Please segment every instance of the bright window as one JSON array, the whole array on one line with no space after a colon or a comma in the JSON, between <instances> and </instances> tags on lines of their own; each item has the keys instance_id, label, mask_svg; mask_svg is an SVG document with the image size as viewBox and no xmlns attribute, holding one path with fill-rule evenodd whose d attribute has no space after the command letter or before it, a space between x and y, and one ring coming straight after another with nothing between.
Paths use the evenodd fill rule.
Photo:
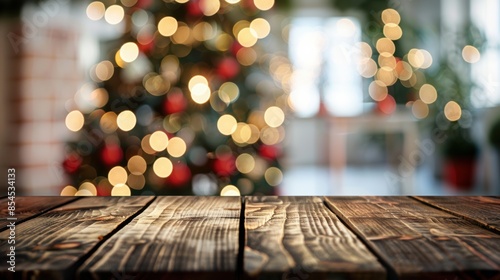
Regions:
<instances>
[{"instance_id":1,"label":"bright window","mask_svg":"<svg viewBox=\"0 0 500 280\"><path fill-rule=\"evenodd\" d=\"M292 81L291 103L297 116L308 117L317 115L321 101L331 115L340 116L353 116L361 113L363 108L362 78L356 69L359 58L356 46L361 40L361 30L359 22L355 18L339 17L332 18L297 18L292 21L289 43L289 53L294 69Z\"/></svg>"}]
</instances>

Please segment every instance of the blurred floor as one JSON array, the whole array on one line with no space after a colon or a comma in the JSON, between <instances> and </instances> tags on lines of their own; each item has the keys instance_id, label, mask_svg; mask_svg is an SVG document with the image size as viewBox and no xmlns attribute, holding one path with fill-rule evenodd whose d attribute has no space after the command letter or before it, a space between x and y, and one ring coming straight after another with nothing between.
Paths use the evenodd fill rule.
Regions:
<instances>
[{"instance_id":1,"label":"blurred floor","mask_svg":"<svg viewBox=\"0 0 500 280\"><path fill-rule=\"evenodd\" d=\"M390 171L388 167L372 166L365 166L361 167L353 166L347 166L342 173L336 172L325 166L297 166L287 170L284 175L284 179L280 191L280 195L399 195L403 194L424 195L459 195L464 194L473 195L477 195L481 194L481 190L475 189L469 192L458 192L448 187L434 179L431 168L427 166L421 166L416 172L412 191L408 193L402 193L399 186L391 183L386 176Z\"/></svg>"}]
</instances>

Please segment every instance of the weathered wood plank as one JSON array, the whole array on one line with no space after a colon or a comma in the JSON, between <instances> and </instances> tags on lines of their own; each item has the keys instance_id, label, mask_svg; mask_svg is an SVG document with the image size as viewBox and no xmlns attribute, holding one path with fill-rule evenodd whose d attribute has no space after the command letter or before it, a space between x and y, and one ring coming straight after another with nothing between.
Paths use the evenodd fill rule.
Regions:
<instances>
[{"instance_id":1,"label":"weathered wood plank","mask_svg":"<svg viewBox=\"0 0 500 280\"><path fill-rule=\"evenodd\" d=\"M245 204L245 219L246 245L244 251L244 270L248 278L273 279L336 279L385 279L385 270L365 246L325 205L322 198L314 197L247 197Z\"/></svg>"},{"instance_id":2,"label":"weathered wood plank","mask_svg":"<svg viewBox=\"0 0 500 280\"><path fill-rule=\"evenodd\" d=\"M474 196L434 197L427 196L423 197L419 195L416 199L448 212L477 222L485 226L494 230L498 233L500 233L500 199L494 197Z\"/></svg>"},{"instance_id":3,"label":"weathered wood plank","mask_svg":"<svg viewBox=\"0 0 500 280\"><path fill-rule=\"evenodd\" d=\"M490 231L461 218L429 206L407 197L327 197L326 201L330 208L340 217L383 259L385 263L390 265L398 276L407 279L500 279L500 236Z\"/></svg>"},{"instance_id":4,"label":"weathered wood plank","mask_svg":"<svg viewBox=\"0 0 500 280\"><path fill-rule=\"evenodd\" d=\"M27 219L35 215L41 214L51 209L77 199L77 197L15 197L13 200L15 208L14 212L15 212L16 223L18 224ZM9 202L8 198L0 199L0 231L5 229L9 222L6 218L10 217L8 208Z\"/></svg>"},{"instance_id":5,"label":"weathered wood plank","mask_svg":"<svg viewBox=\"0 0 500 280\"><path fill-rule=\"evenodd\" d=\"M128 218L144 207L154 197L88 197L76 201L50 211L16 226L15 235L15 274L6 270L9 266L5 252L10 251L11 244L7 244L10 230L0 232L0 279L20 278L27 279L73 279L76 267L85 255L89 253L99 241L109 234Z\"/></svg>"},{"instance_id":6,"label":"weathered wood plank","mask_svg":"<svg viewBox=\"0 0 500 280\"><path fill-rule=\"evenodd\" d=\"M79 275L84 279L109 279L118 275L122 277L134 277L134 279L151 279L155 278L168 279L231 279L236 277L239 239L239 221L241 210L241 202L239 197L158 197L147 209L118 232L106 242L87 260L79 271Z\"/></svg>"}]
</instances>

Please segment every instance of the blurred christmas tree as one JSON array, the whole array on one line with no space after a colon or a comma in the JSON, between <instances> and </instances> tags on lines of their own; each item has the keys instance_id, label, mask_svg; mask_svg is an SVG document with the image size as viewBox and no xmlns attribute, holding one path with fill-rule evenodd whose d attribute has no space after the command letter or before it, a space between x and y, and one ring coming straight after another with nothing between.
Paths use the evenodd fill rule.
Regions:
<instances>
[{"instance_id":1,"label":"blurred christmas tree","mask_svg":"<svg viewBox=\"0 0 500 280\"><path fill-rule=\"evenodd\" d=\"M286 83L283 71L291 69L287 59L281 56L267 54L260 42L265 43L270 32L270 23L258 15L273 8L274 0L167 0L161 1L139 0L123 0L117 4L112 1L94 1L87 6L87 16L93 20L105 20L109 24L123 24L125 31L119 40L111 42L109 56L91 69L90 76L95 83L85 85L75 96L76 110L71 111L66 118L66 126L80 135L79 139L69 144L68 154L63 166L72 177L75 187L67 186L61 194L123 195L136 194L175 194L222 195L259 193L271 194L283 178L279 168L280 144L284 137L283 127L286 98L281 86Z\"/></svg>"}]
</instances>

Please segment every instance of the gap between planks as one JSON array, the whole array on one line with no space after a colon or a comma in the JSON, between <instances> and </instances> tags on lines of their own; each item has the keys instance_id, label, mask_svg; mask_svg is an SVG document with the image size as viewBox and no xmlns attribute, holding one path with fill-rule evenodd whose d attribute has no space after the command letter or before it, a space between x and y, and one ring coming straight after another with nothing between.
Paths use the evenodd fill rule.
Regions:
<instances>
[{"instance_id":1,"label":"gap between planks","mask_svg":"<svg viewBox=\"0 0 500 280\"><path fill-rule=\"evenodd\" d=\"M88 259L110 238L119 231L123 228L139 215L145 211L157 198L157 196L155 196L135 213L130 216L121 223L113 230L108 233L91 248L88 252L78 259L70 270L72 271L73 279L79 279L78 270L85 262Z\"/></svg>"}]
</instances>

